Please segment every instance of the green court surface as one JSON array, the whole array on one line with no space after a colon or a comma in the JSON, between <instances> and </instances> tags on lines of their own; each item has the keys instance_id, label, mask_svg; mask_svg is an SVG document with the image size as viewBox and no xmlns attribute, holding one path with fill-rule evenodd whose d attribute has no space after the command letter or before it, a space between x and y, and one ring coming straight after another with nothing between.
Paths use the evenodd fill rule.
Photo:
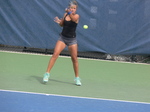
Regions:
<instances>
[{"instance_id":1,"label":"green court surface","mask_svg":"<svg viewBox=\"0 0 150 112\"><path fill-rule=\"evenodd\" d=\"M42 83L43 74L45 73L50 56L46 55L25 54L2 52L1 50L0 55L0 89L5 90L21 91L30 92L63 95L73 96L86 97L98 98L107 99L122 100L129 101L146 102L150 103L150 65L143 64L127 63L115 62L98 60L82 59L79 58L80 78L81 78L82 86L76 86L74 82L74 74L72 64L70 57L59 57L56 63L51 72L51 76L49 81L46 85Z\"/></svg>"}]
</instances>

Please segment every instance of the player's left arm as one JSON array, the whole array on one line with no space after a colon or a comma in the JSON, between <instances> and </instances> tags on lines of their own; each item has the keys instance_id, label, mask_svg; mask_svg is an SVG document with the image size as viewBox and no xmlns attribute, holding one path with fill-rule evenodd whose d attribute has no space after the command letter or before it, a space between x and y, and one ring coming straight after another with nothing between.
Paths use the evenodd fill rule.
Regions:
<instances>
[{"instance_id":1,"label":"player's left arm","mask_svg":"<svg viewBox=\"0 0 150 112\"><path fill-rule=\"evenodd\" d=\"M65 13L62 20L62 18L59 19L57 16L54 18L54 20L57 24L58 23L62 28L64 24L64 17L65 17L67 13Z\"/></svg>"}]
</instances>

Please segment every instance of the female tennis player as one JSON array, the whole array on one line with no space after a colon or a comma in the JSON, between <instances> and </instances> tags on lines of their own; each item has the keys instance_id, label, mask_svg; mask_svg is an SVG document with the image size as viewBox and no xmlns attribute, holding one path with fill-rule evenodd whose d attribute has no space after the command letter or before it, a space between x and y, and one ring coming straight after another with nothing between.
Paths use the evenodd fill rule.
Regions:
<instances>
[{"instance_id":1,"label":"female tennis player","mask_svg":"<svg viewBox=\"0 0 150 112\"><path fill-rule=\"evenodd\" d=\"M76 32L76 28L79 21L79 15L77 14L76 13L78 6L77 2L74 0L69 3L69 7L64 11L66 11L62 19L60 19L57 17L54 18L54 21L60 25L62 27L63 27L62 31L58 40L54 49L54 52L49 62L46 73L44 74L43 81L44 83L48 82L50 76L50 72L55 62L62 51L67 45L70 52L71 58L73 65L75 76L75 84L79 86L81 86L81 82L79 76L78 66L77 51L77 47Z\"/></svg>"}]
</instances>

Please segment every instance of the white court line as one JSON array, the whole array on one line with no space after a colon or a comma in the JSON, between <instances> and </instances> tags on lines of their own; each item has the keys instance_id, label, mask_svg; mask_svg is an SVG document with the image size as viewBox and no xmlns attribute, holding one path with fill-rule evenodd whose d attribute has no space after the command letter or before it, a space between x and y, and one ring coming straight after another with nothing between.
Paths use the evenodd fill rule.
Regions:
<instances>
[{"instance_id":1,"label":"white court line","mask_svg":"<svg viewBox=\"0 0 150 112\"><path fill-rule=\"evenodd\" d=\"M118 63L122 63L135 64L148 65L150 66L150 64L144 63L136 63L138 62L135 63L131 62L117 61L105 60L99 59L85 58L78 57L78 59L87 60L101 61L107 62ZM8 51L0 50L0 52L11 53L17 54L21 54L34 55L44 56L48 57L49 56L53 56L49 54L44 55L46 54L32 53L23 52L19 52L15 51L17 52L13 51ZM69 58L71 57L69 56L61 56L61 55L58 57Z\"/></svg>"},{"instance_id":2,"label":"white court line","mask_svg":"<svg viewBox=\"0 0 150 112\"><path fill-rule=\"evenodd\" d=\"M83 99L92 100L107 101L119 102L126 103L143 104L150 105L150 103L146 102L142 102L132 101L118 100L112 99L108 99L98 98L86 97L74 96L64 95L52 94L40 93L30 92L20 91L6 90L0 89L0 91L5 92L17 93L28 94L39 95L54 96L58 97L62 97L66 98L64 97L68 98L72 98Z\"/></svg>"}]
</instances>

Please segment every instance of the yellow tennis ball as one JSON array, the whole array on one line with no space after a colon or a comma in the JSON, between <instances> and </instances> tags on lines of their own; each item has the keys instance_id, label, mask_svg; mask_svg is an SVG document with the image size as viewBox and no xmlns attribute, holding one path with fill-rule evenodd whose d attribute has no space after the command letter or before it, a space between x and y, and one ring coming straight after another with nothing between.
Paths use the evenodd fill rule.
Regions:
<instances>
[{"instance_id":1,"label":"yellow tennis ball","mask_svg":"<svg viewBox=\"0 0 150 112\"><path fill-rule=\"evenodd\" d=\"M84 30L85 29L88 29L88 25L83 25Z\"/></svg>"}]
</instances>

